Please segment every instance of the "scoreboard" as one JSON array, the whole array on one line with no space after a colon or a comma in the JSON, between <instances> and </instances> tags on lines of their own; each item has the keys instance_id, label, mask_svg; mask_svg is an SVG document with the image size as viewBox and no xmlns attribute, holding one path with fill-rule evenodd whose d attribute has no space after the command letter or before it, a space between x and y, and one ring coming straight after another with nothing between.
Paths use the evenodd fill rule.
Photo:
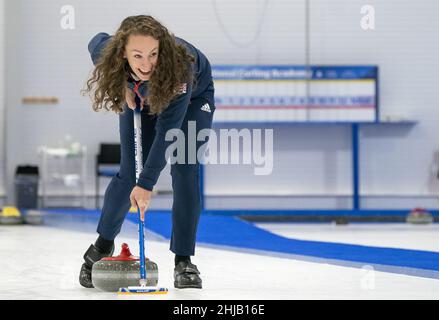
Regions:
<instances>
[{"instance_id":1,"label":"scoreboard","mask_svg":"<svg viewBox=\"0 0 439 320\"><path fill-rule=\"evenodd\" d=\"M378 67L374 66L288 66L216 65L212 69L215 86L215 100L216 108L214 120L221 122L372 122L377 121L378 109Z\"/></svg>"}]
</instances>

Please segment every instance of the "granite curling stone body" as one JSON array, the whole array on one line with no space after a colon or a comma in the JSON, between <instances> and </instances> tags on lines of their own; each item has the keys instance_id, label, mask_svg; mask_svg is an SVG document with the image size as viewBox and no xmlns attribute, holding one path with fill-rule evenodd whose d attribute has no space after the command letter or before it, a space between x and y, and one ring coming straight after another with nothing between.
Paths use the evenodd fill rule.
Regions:
<instances>
[{"instance_id":1,"label":"granite curling stone body","mask_svg":"<svg viewBox=\"0 0 439 320\"><path fill-rule=\"evenodd\" d=\"M112 292L117 292L121 287L136 286L139 284L140 276L140 258L132 255L127 244L123 243L122 246L122 250L119 256L104 258L93 264L92 271L92 282L95 288L105 291ZM156 263L145 257L146 275L147 286L156 286L158 282L158 267Z\"/></svg>"}]
</instances>

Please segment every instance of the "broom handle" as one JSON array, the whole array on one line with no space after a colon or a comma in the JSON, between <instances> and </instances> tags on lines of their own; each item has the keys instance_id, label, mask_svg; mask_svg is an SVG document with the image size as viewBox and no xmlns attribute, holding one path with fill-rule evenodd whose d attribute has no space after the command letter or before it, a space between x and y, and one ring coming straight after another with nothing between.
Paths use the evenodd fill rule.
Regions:
<instances>
[{"instance_id":1,"label":"broom handle","mask_svg":"<svg viewBox=\"0 0 439 320\"><path fill-rule=\"evenodd\" d=\"M142 142L141 119L140 107L137 103L137 106L133 113L134 113L134 142L135 160L136 182L137 182L140 175L141 169L143 164L142 155ZM139 206L137 206L139 224L138 225L139 238L140 258L140 285L146 285L146 276L144 244L144 221L141 220L141 218Z\"/></svg>"}]
</instances>

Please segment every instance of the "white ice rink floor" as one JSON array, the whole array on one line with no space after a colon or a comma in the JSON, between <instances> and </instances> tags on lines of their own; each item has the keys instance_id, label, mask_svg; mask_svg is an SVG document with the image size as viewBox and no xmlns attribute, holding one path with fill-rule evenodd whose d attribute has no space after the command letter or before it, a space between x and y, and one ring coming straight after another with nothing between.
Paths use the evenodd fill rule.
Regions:
<instances>
[{"instance_id":1,"label":"white ice rink floor","mask_svg":"<svg viewBox=\"0 0 439 320\"><path fill-rule=\"evenodd\" d=\"M159 264L159 285L170 288L167 295L138 296L124 296L81 287L78 282L78 274L82 261L82 254L96 238L94 227L84 224L84 228L76 230L61 229L51 226L0 226L0 299L88 299L93 300L124 299L195 299L211 300L236 299L258 299L263 300L282 299L439 299L439 279L426 278L376 271L366 268L355 268L228 250L224 250L200 244L192 261L199 267L203 281L203 289L185 289L181 290L173 288L173 256L169 249L169 241L150 236L146 244L147 256ZM439 251L439 225L416 226L403 224L352 224L345 226L337 226L330 224L275 224L259 224L260 227L280 235L290 238L377 246ZM122 242L127 242L132 248L133 253L138 254L135 226L132 222L126 221L132 235L119 236L116 241L117 251Z\"/></svg>"}]
</instances>

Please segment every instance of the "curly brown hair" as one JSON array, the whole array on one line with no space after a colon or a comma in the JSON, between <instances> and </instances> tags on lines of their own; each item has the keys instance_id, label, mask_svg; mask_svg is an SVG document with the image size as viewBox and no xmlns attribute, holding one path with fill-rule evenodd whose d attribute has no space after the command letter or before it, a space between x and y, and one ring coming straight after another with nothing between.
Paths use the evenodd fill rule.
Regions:
<instances>
[{"instance_id":1,"label":"curly brown hair","mask_svg":"<svg viewBox=\"0 0 439 320\"><path fill-rule=\"evenodd\" d=\"M148 82L148 94L147 101L151 114L160 114L179 93L182 83L192 83L194 79L191 69L191 63L195 61L194 57L188 53L184 46L176 43L174 35L164 26L151 16L142 15L128 17L124 19L116 33L102 51L99 59L82 93L91 95L94 112L104 109L118 113L123 113L125 102L125 91L129 74L125 68L128 63L124 57L124 51L130 35L137 35L150 36L159 41L159 52L157 64Z\"/></svg>"}]
</instances>

